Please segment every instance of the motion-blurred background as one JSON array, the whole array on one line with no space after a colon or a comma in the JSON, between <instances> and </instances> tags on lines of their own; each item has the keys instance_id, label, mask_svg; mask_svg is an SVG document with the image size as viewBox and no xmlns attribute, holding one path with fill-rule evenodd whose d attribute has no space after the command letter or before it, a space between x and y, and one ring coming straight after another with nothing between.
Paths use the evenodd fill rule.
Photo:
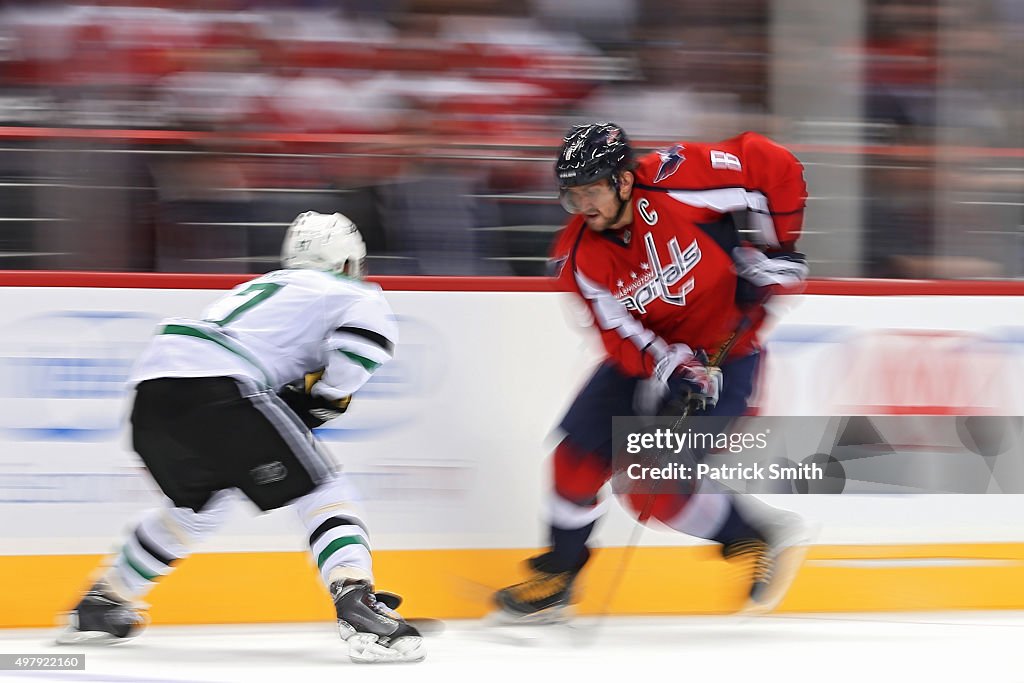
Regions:
<instances>
[{"instance_id":1,"label":"motion-blurred background","mask_svg":"<svg viewBox=\"0 0 1024 683\"><path fill-rule=\"evenodd\" d=\"M1017 0L596 0L167 0L160 2L0 2L0 268L252 273L274 269L285 225L302 210L341 211L358 222L369 244L371 272L382 274L542 275L547 245L566 217L556 202L550 170L554 150L568 124L590 120L616 120L644 150L678 140L718 140L752 128L790 146L806 165L811 194L804 241L814 275L931 278L1020 278L1024 273L1021 190L1024 185L1024 2Z\"/></svg>"},{"instance_id":2,"label":"motion-blurred background","mask_svg":"<svg viewBox=\"0 0 1024 683\"><path fill-rule=\"evenodd\" d=\"M357 221L369 245L371 273L386 275L541 275L552 238L567 217L556 201L551 165L563 132L573 123L608 120L622 124L641 150L759 130L791 148L805 165L811 193L802 241L815 277L1024 279L1024 0L198 0L58 2L0 0L0 270L234 273L224 278L83 277L72 283L59 276L0 274L0 587L0 627L47 627L77 600L90 572L143 509L161 500L124 434L128 371L161 317L194 315L244 274L275 269L284 228L302 210L341 211ZM781 502L823 529L783 609L795 612L1024 608L1024 440L1024 280L1018 283L815 283L804 295L777 299L757 410L772 416L856 416L855 428L784 444L791 463L826 457L830 474L840 462L844 495L784 495ZM387 295L401 326L400 351L362 391L345 418L318 433L365 498L380 585L409 596L407 616L478 617L490 609L491 589L515 581L521 561L541 543L555 424L603 351L560 298L523 280L497 282L502 291L467 291L444 280L391 281ZM259 517L241 502L234 519L152 595L154 624L333 620L308 556L307 536L290 510ZM602 554L589 571L586 610L613 614L728 613L742 603L744 589L712 547L680 535L646 532L633 557L634 517L614 505L593 540ZM202 657L158 645L144 657L215 668L227 660L269 663L219 649ZM634 557L614 601L602 605L626 560ZM873 480L875 465L903 478ZM877 417L897 419L901 430L883 429ZM886 640L906 662L905 641ZM765 644L802 641L772 634Z\"/></svg>"}]
</instances>

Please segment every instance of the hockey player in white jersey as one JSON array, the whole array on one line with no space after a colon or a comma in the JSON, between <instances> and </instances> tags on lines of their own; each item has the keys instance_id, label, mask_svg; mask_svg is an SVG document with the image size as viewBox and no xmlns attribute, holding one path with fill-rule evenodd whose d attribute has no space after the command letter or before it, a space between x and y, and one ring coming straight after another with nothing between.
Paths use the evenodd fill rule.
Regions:
<instances>
[{"instance_id":1,"label":"hockey player in white jersey","mask_svg":"<svg viewBox=\"0 0 1024 683\"><path fill-rule=\"evenodd\" d=\"M168 499L167 506L147 513L71 613L68 627L57 639L64 644L121 642L138 634L146 622L136 602L190 553L192 546L215 532L239 491L264 511L292 505L309 532L309 547L335 603L340 634L348 642L350 658L362 662L419 661L426 655L420 634L395 611L401 598L389 593L374 593L370 548L365 524L352 509L353 491L309 431L344 412L353 396L380 366L391 359L398 332L393 315L379 287L361 281L366 248L355 225L343 215L300 214L287 231L282 252L283 268L240 285L205 309L202 319L166 319L132 371L136 391L131 416L133 446Z\"/></svg>"}]
</instances>

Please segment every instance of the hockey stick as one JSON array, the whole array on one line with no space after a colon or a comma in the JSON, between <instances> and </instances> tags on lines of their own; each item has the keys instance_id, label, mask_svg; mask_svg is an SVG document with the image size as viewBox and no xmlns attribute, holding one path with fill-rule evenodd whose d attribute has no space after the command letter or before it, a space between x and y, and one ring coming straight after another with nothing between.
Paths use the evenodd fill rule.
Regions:
<instances>
[{"instance_id":1,"label":"hockey stick","mask_svg":"<svg viewBox=\"0 0 1024 683\"><path fill-rule=\"evenodd\" d=\"M591 643L596 637L600 625L606 621L613 601L623 580L625 573L636 550L645 528L645 522L650 518L656 498L654 491L657 480L652 478L645 495L644 505L637 519L637 523L631 533L620 560L616 571L608 588L600 609L595 616L589 639ZM739 324L718 350L713 358L709 360L708 366L718 367L732 349L738 339L753 323L748 315L744 315ZM690 400L670 429L675 433L681 428L693 411L697 404L697 400Z\"/></svg>"}]
</instances>

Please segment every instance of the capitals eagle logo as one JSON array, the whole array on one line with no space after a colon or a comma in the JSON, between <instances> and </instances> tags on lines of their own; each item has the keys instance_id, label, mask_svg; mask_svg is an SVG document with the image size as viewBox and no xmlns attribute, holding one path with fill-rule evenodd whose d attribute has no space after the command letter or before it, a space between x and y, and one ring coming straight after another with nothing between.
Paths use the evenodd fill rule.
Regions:
<instances>
[{"instance_id":1,"label":"capitals eagle logo","mask_svg":"<svg viewBox=\"0 0 1024 683\"><path fill-rule=\"evenodd\" d=\"M659 150L657 153L661 160L661 163L653 182L657 183L665 179L674 174L685 159L685 156L681 153L685 148L683 145L677 144L672 147L664 150Z\"/></svg>"}]
</instances>

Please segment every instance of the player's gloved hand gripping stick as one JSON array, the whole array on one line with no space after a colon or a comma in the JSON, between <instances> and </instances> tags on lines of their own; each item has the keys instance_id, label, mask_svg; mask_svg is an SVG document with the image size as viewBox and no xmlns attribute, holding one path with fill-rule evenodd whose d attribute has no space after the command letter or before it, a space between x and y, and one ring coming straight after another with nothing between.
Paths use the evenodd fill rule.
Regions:
<instances>
[{"instance_id":1,"label":"player's gloved hand gripping stick","mask_svg":"<svg viewBox=\"0 0 1024 683\"><path fill-rule=\"evenodd\" d=\"M638 521L624 550L618 569L611 582L601 608L597 615L598 623L607 615L615 595L644 530L644 523L650 518L656 499L655 489L659 480L652 479L644 496L644 504L639 514ZM721 385L721 372L718 367L728 354L740 336L748 329L752 322L749 317L744 316L737 327L706 365L709 373L717 376L714 397L716 401ZM707 405L708 395L698 388L687 397L677 419L670 429L674 432L678 432L690 415ZM674 403L670 401L667 407L671 407Z\"/></svg>"},{"instance_id":2,"label":"player's gloved hand gripping stick","mask_svg":"<svg viewBox=\"0 0 1024 683\"><path fill-rule=\"evenodd\" d=\"M278 393L279 397L298 415L307 428L314 429L339 416L347 410L351 401L351 395L334 400L312 394L313 387L323 374L324 369L313 373L307 373L303 379L285 385Z\"/></svg>"},{"instance_id":3,"label":"player's gloved hand gripping stick","mask_svg":"<svg viewBox=\"0 0 1024 683\"><path fill-rule=\"evenodd\" d=\"M711 363L703 350L694 351L686 344L672 344L649 378L642 380L638 383L634 397L634 409L638 415L678 415L695 409L714 406L717 402L722 387L722 374L716 364ZM695 401L698 405L694 408L687 408L688 404Z\"/></svg>"}]
</instances>

